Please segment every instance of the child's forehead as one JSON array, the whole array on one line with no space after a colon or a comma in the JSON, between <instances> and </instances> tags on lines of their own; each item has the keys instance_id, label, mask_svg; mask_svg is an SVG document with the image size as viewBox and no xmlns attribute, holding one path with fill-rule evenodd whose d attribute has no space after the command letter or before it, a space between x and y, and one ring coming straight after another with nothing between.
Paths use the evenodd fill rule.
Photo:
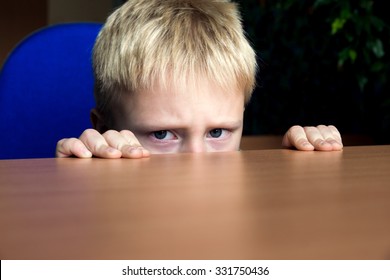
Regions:
<instances>
[{"instance_id":1,"label":"child's forehead","mask_svg":"<svg viewBox=\"0 0 390 280\"><path fill-rule=\"evenodd\" d=\"M158 130L164 127L186 127L197 126L208 127L225 125L230 127L241 123L244 107L244 94L236 91L231 91L227 92L222 88L206 82L204 82L193 86L181 85L177 88L173 87L165 88L154 88L154 90L144 90L136 93L123 95L117 109L113 111L115 116L115 121L122 129L125 127L147 127L153 130Z\"/></svg>"},{"instance_id":2,"label":"child's forehead","mask_svg":"<svg viewBox=\"0 0 390 280\"><path fill-rule=\"evenodd\" d=\"M185 84L171 83L164 86L157 84L153 88L141 90L134 92L124 92L116 105L115 110L112 110L114 122L120 129L139 127L138 128L147 127L151 130L158 130L163 128L200 126L204 127L234 126L241 123L243 117L244 105L244 93L233 88L226 88L207 80L202 80L195 84L193 83Z\"/></svg>"},{"instance_id":3,"label":"child's forehead","mask_svg":"<svg viewBox=\"0 0 390 280\"><path fill-rule=\"evenodd\" d=\"M244 88L239 88L239 84L235 81L226 82L222 83L217 80L219 79L210 78L206 76L202 75L198 75L190 77L180 76L172 77L172 75L165 75L165 76L155 79L150 83L144 87L140 88L137 92L148 92L148 94L175 94L186 95L189 97L204 94L206 91L209 95L210 93L221 94L238 94L244 97L245 93Z\"/></svg>"}]
</instances>

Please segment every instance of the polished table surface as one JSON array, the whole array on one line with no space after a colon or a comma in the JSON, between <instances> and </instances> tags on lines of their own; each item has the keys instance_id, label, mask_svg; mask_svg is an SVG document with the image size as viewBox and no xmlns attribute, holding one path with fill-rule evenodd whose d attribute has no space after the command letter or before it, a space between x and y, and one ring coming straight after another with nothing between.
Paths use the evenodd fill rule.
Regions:
<instances>
[{"instance_id":1,"label":"polished table surface","mask_svg":"<svg viewBox=\"0 0 390 280\"><path fill-rule=\"evenodd\" d=\"M201 154L156 155L143 160L59 159L0 160L0 259L294 259L390 259L390 145L345 147L342 152L303 152L281 149Z\"/></svg>"}]
</instances>

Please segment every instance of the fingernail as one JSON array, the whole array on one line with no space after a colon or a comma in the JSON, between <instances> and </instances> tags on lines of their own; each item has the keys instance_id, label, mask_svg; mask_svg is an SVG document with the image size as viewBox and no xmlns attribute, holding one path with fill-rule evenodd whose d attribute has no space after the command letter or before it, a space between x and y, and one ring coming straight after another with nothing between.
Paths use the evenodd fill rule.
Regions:
<instances>
[{"instance_id":1,"label":"fingernail","mask_svg":"<svg viewBox=\"0 0 390 280\"><path fill-rule=\"evenodd\" d=\"M117 150L111 147L110 147L106 150L110 153L115 153Z\"/></svg>"},{"instance_id":2,"label":"fingernail","mask_svg":"<svg viewBox=\"0 0 390 280\"><path fill-rule=\"evenodd\" d=\"M308 142L306 141L302 143L304 147L305 146L310 146L312 145Z\"/></svg>"},{"instance_id":3,"label":"fingernail","mask_svg":"<svg viewBox=\"0 0 390 280\"><path fill-rule=\"evenodd\" d=\"M83 157L92 157L92 153L88 150L89 149L83 148L81 151Z\"/></svg>"},{"instance_id":4,"label":"fingernail","mask_svg":"<svg viewBox=\"0 0 390 280\"><path fill-rule=\"evenodd\" d=\"M92 157L92 153L88 150L84 150L82 153L84 157Z\"/></svg>"},{"instance_id":5,"label":"fingernail","mask_svg":"<svg viewBox=\"0 0 390 280\"><path fill-rule=\"evenodd\" d=\"M140 151L142 151L141 147L130 147L129 150L130 153L136 153Z\"/></svg>"}]
</instances>

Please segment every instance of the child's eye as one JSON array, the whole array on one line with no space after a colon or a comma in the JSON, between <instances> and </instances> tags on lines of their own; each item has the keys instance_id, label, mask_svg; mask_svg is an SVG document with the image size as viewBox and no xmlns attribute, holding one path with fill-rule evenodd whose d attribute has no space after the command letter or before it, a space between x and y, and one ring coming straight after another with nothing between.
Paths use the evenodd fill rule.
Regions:
<instances>
[{"instance_id":1,"label":"child's eye","mask_svg":"<svg viewBox=\"0 0 390 280\"><path fill-rule=\"evenodd\" d=\"M225 135L228 131L224 130L226 129L216 128L218 129L213 129L209 131L209 137L214 138L220 138L225 136Z\"/></svg>"},{"instance_id":2,"label":"child's eye","mask_svg":"<svg viewBox=\"0 0 390 280\"><path fill-rule=\"evenodd\" d=\"M152 132L153 137L159 140L172 140L176 139L176 136L171 132L167 130L162 130L158 131Z\"/></svg>"}]
</instances>

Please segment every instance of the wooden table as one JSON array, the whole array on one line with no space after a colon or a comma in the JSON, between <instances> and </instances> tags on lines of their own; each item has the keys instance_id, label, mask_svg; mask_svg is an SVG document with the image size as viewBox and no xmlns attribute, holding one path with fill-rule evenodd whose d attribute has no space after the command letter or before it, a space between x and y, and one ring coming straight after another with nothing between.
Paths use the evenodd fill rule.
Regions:
<instances>
[{"instance_id":1,"label":"wooden table","mask_svg":"<svg viewBox=\"0 0 390 280\"><path fill-rule=\"evenodd\" d=\"M344 148L343 152L300 152L292 150L270 150L221 153L161 155L141 160L61 159L0 160L0 259L256 259L390 259L390 146L359 146Z\"/></svg>"}]
</instances>

